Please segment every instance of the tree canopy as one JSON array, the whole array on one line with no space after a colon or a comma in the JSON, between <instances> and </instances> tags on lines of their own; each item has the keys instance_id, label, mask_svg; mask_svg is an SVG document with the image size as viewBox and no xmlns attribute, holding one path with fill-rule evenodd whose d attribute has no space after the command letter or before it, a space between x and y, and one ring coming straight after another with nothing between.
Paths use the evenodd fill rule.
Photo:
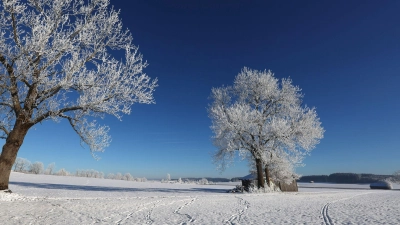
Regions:
<instances>
[{"instance_id":1,"label":"tree canopy","mask_svg":"<svg viewBox=\"0 0 400 225\"><path fill-rule=\"evenodd\" d=\"M324 132L315 109L302 105L302 95L299 87L293 85L291 79L278 80L271 71L263 71L253 70L245 67L236 77L232 86L213 88L211 96L213 101L209 108L209 115L212 121L213 143L218 148L214 158L219 165L223 169L232 162L236 152L244 159L249 159L254 162L258 174L259 186L264 187L263 169L264 165L266 169L267 182L270 177L268 169L272 169L275 178L286 180L296 177L294 167L301 165L303 159L319 142Z\"/></svg>"}]
</instances>

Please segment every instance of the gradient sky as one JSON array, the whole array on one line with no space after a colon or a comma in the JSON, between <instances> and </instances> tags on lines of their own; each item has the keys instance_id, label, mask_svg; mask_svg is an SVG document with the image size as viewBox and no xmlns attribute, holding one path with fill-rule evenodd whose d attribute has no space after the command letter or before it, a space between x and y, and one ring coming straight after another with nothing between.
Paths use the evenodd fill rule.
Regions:
<instances>
[{"instance_id":1,"label":"gradient sky","mask_svg":"<svg viewBox=\"0 0 400 225\"><path fill-rule=\"evenodd\" d=\"M279 79L289 77L303 90L305 104L316 107L326 133L321 142L304 161L307 166L296 169L299 174L307 175L340 172L391 174L400 168L400 87L400 1L310 1L178 0L163 1L155 0L110 0L115 9L121 9L121 16L124 26L132 32L134 41L149 64L145 71L149 76L160 79L155 94L156 105L134 105L131 115L125 115L122 122L109 116L100 122L111 126L112 144L100 155L101 160L97 161L90 155L88 147L82 148L78 137L65 121L57 124L49 121L30 130L18 155L31 161L42 161L45 165L56 162L56 169L65 168L72 173L77 169L93 169L105 172L130 172L134 177L163 178L170 172L172 178L185 177L234 177L248 174L247 162L237 162L222 173L217 171L211 156L215 149L211 141L212 133L209 127L211 123L206 110L211 88L232 84L234 78L244 66L260 70L271 69Z\"/></svg>"}]
</instances>

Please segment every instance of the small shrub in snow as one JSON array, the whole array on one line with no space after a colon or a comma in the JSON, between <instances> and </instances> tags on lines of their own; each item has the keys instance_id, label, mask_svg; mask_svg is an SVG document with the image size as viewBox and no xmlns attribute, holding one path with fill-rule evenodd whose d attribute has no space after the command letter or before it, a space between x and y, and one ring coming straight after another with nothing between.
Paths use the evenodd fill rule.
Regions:
<instances>
[{"instance_id":1,"label":"small shrub in snow","mask_svg":"<svg viewBox=\"0 0 400 225\"><path fill-rule=\"evenodd\" d=\"M147 178L143 177L144 178L136 178L135 181L140 182L147 182Z\"/></svg>"},{"instance_id":2,"label":"small shrub in snow","mask_svg":"<svg viewBox=\"0 0 400 225\"><path fill-rule=\"evenodd\" d=\"M205 185L209 184L208 180L206 178L202 178L202 179L197 182L197 183L201 185Z\"/></svg>"},{"instance_id":3,"label":"small shrub in snow","mask_svg":"<svg viewBox=\"0 0 400 225\"><path fill-rule=\"evenodd\" d=\"M56 174L56 175L61 176L68 176L71 174L63 168L59 170Z\"/></svg>"},{"instance_id":4,"label":"small shrub in snow","mask_svg":"<svg viewBox=\"0 0 400 225\"><path fill-rule=\"evenodd\" d=\"M163 179L162 178L161 183L175 183L175 182L171 180L170 174L167 174L166 179Z\"/></svg>"}]
</instances>

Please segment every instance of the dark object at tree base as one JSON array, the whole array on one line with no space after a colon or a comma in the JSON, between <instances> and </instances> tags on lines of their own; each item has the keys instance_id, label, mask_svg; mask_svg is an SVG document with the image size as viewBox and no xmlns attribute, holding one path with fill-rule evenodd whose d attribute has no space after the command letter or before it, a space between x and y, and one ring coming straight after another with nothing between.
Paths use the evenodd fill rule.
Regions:
<instances>
[{"instance_id":1,"label":"dark object at tree base","mask_svg":"<svg viewBox=\"0 0 400 225\"><path fill-rule=\"evenodd\" d=\"M3 190L3 192L7 193L11 193L13 192L9 189L5 189L7 190Z\"/></svg>"},{"instance_id":2,"label":"dark object at tree base","mask_svg":"<svg viewBox=\"0 0 400 225\"><path fill-rule=\"evenodd\" d=\"M244 191L249 192L250 188L256 187L257 185L257 181L255 180L244 179L243 181L242 179L242 186Z\"/></svg>"},{"instance_id":3,"label":"dark object at tree base","mask_svg":"<svg viewBox=\"0 0 400 225\"><path fill-rule=\"evenodd\" d=\"M240 185L238 185L233 189L228 191L228 193L243 193L244 191L244 187Z\"/></svg>"},{"instance_id":4,"label":"dark object at tree base","mask_svg":"<svg viewBox=\"0 0 400 225\"><path fill-rule=\"evenodd\" d=\"M296 180L293 180L292 182L293 183L287 184L284 182L276 182L276 186L278 186L282 192L298 192L298 188Z\"/></svg>"}]
</instances>

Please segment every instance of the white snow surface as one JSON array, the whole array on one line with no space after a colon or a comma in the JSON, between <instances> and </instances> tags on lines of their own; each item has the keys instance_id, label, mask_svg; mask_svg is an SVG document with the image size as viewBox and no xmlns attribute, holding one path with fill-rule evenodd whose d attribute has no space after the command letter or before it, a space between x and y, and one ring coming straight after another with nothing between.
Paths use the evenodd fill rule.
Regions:
<instances>
[{"instance_id":1,"label":"white snow surface","mask_svg":"<svg viewBox=\"0 0 400 225\"><path fill-rule=\"evenodd\" d=\"M368 184L360 185L310 183L299 183L299 192L295 193L235 194L226 192L234 187L235 183L229 183L214 185L202 185L161 183L156 181L138 182L76 177L67 177L44 175L33 175L12 172L10 180L10 187L12 194L0 192L0 218L1 224L400 224L400 185L394 185L394 190L370 190Z\"/></svg>"}]
</instances>

